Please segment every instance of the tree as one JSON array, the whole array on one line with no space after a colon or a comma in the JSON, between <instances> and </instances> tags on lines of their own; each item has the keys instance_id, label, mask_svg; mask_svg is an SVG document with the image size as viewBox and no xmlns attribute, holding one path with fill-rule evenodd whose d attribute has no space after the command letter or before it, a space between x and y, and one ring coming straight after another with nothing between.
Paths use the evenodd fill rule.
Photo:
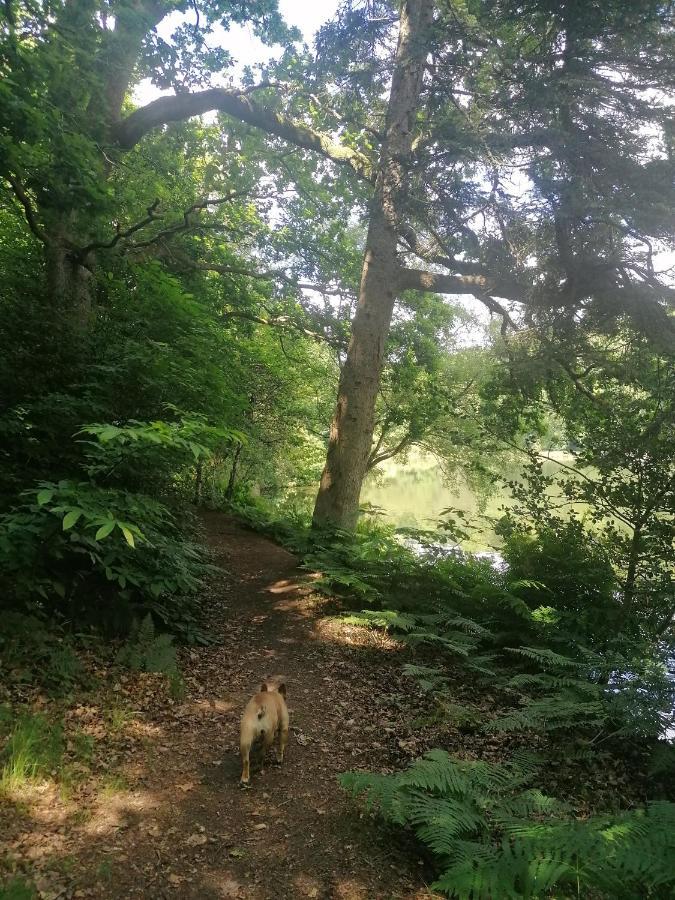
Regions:
<instances>
[{"instance_id":1,"label":"tree","mask_svg":"<svg viewBox=\"0 0 675 900\"><path fill-rule=\"evenodd\" d=\"M610 596L621 612L616 625L626 631L637 626L652 640L662 640L666 630L671 632L675 607L673 598L675 485L675 372L672 359L656 352L643 336L624 326L611 335L561 335L553 352L549 341L525 335L510 344L508 364L486 388L485 419L507 440L524 413L532 421L554 415L564 428L569 444L574 447L574 465L558 460L558 477L544 476L541 465L548 455L530 445L526 481L510 485L524 518L557 544L561 559L560 570L569 581L568 563L574 534L581 544L606 557L614 568L617 587ZM591 602L583 603L579 591L569 597L577 606L576 621L605 614ZM524 577L538 578L536 569Z\"/></svg>"},{"instance_id":2,"label":"tree","mask_svg":"<svg viewBox=\"0 0 675 900\"><path fill-rule=\"evenodd\" d=\"M121 250L144 229L156 229L160 206L146 196L146 214L122 225L109 183L149 133L215 109L225 116L225 135L244 123L266 134L273 151L280 142L327 160L353 176L346 202L358 209L368 204L368 227L357 310L341 378L325 468L315 510L315 522L352 527L357 515L360 486L372 448L375 407L387 334L396 298L407 289L476 296L510 328L519 323L507 303L519 304L528 326L590 319L600 327L626 315L663 347L672 345L672 319L665 311L674 293L657 273L653 256L670 231L673 159L668 107L653 90L672 85L667 6L658 0L610 2L478 0L435 7L433 0L405 0L399 10L388 3L347 4L320 37L315 58L298 54L271 4L145 0L8 2L2 12L0 169L12 203L42 246L51 303L85 323L91 313L98 260ZM221 54L208 51L204 38L215 24L250 19L264 38L288 43L282 62L237 88L213 87L213 76L227 65ZM130 112L126 97L142 74L176 92ZM198 11L196 24L180 23L171 46L160 44L154 29L169 12ZM218 198L208 196L191 211L194 220ZM514 188L512 176L520 171L522 184Z\"/></svg>"}]
</instances>

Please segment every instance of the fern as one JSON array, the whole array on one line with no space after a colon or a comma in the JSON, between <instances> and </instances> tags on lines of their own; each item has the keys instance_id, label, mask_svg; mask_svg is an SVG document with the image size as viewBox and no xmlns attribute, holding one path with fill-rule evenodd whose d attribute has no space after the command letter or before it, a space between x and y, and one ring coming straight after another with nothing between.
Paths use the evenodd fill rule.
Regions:
<instances>
[{"instance_id":1,"label":"fern","mask_svg":"<svg viewBox=\"0 0 675 900\"><path fill-rule=\"evenodd\" d=\"M596 684L584 679L561 675L543 674L520 674L509 679L506 683L505 687L522 689L533 688L540 688L544 690L570 688L585 694L598 696L603 690Z\"/></svg>"},{"instance_id":2,"label":"fern","mask_svg":"<svg viewBox=\"0 0 675 900\"><path fill-rule=\"evenodd\" d=\"M417 627L417 620L414 616L391 610L374 611L364 610L357 614L352 614L344 616L341 620L349 624L365 627L378 627L408 633Z\"/></svg>"},{"instance_id":3,"label":"fern","mask_svg":"<svg viewBox=\"0 0 675 900\"><path fill-rule=\"evenodd\" d=\"M610 718L608 707L600 700L581 700L574 696L566 696L563 692L528 701L523 710L516 710L495 719L485 727L490 731L527 731L548 732L581 727L585 728L606 726Z\"/></svg>"},{"instance_id":4,"label":"fern","mask_svg":"<svg viewBox=\"0 0 675 900\"><path fill-rule=\"evenodd\" d=\"M411 664L404 664L403 671L407 676L416 680L419 686L426 692L430 692L447 686L449 679L443 675L443 670L438 668Z\"/></svg>"},{"instance_id":5,"label":"fern","mask_svg":"<svg viewBox=\"0 0 675 900\"><path fill-rule=\"evenodd\" d=\"M460 900L495 900L500 898L546 897L554 888L556 897L588 896L630 900L638 896L670 897L675 886L675 804L663 802L612 816L596 816L582 822L568 817L565 805L532 787L525 787L536 775L542 761L521 751L507 765L454 759L438 748L413 763L406 771L392 775L345 773L340 779L343 787L391 823L410 827L436 858L440 872L433 888Z\"/></svg>"},{"instance_id":6,"label":"fern","mask_svg":"<svg viewBox=\"0 0 675 900\"><path fill-rule=\"evenodd\" d=\"M149 614L132 629L129 639L118 652L116 659L117 663L138 671L159 672L176 679L179 675L175 648L172 636L166 633L156 634L153 617Z\"/></svg>"},{"instance_id":7,"label":"fern","mask_svg":"<svg viewBox=\"0 0 675 900\"><path fill-rule=\"evenodd\" d=\"M517 648L506 647L506 650L526 657L538 663L544 668L560 667L572 669L582 669L585 667L584 663L562 655L550 649L546 648L521 647Z\"/></svg>"},{"instance_id":8,"label":"fern","mask_svg":"<svg viewBox=\"0 0 675 900\"><path fill-rule=\"evenodd\" d=\"M403 639L407 643L414 646L420 644L433 644L452 654L467 657L476 645L476 640L461 632L447 632L443 634L430 630L420 628L410 630Z\"/></svg>"}]
</instances>

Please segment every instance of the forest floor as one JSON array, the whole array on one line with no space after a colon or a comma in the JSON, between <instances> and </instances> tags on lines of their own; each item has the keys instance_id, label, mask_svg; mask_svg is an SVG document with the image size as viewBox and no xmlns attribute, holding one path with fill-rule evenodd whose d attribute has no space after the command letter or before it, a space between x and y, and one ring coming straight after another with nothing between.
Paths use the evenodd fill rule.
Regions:
<instances>
[{"instance_id":1,"label":"forest floor","mask_svg":"<svg viewBox=\"0 0 675 900\"><path fill-rule=\"evenodd\" d=\"M207 599L209 626L219 643L179 652L186 690L182 699L171 699L163 676L101 669L100 678L108 687L63 706L68 753L73 753L70 784L45 781L28 788L18 802L0 801L0 874L24 876L43 900L66 898L196 898L373 900L380 898L424 900L433 896L425 886L428 873L418 854L359 810L340 789L336 775L351 768L392 770L417 753L415 716L424 713L424 702L402 678L397 644L381 634L351 627L330 615L330 600L312 591L311 580L287 551L218 512L204 515L205 536L223 573L213 578ZM283 675L287 684L291 731L284 767L270 766L253 774L250 790L239 788L238 730L241 710L264 676ZM39 695L30 698L34 709L47 708L50 701Z\"/></svg>"}]
</instances>

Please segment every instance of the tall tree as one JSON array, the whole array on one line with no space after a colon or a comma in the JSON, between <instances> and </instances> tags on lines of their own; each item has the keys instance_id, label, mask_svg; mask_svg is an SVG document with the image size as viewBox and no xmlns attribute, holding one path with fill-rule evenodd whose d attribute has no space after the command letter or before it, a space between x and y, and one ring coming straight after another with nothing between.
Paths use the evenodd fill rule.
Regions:
<instances>
[{"instance_id":1,"label":"tall tree","mask_svg":"<svg viewBox=\"0 0 675 900\"><path fill-rule=\"evenodd\" d=\"M403 207L408 185L408 172L423 81L425 61L433 16L433 0L404 0L401 7L398 42L373 197L371 204L357 309L352 324L352 334L347 356L341 373L336 409L331 426L327 457L314 510L314 522L333 522L349 529L356 524L361 489L372 447L376 402L388 333L396 297L399 292L397 247L399 231L404 221Z\"/></svg>"},{"instance_id":2,"label":"tall tree","mask_svg":"<svg viewBox=\"0 0 675 900\"><path fill-rule=\"evenodd\" d=\"M656 270L655 252L672 231L672 126L669 105L662 95L673 83L671 9L663 0L564 0L471 0L439 5L430 0L346 4L320 37L315 57L295 52L271 2L238 3L225 0L84 0L9 1L3 6L0 57L0 171L12 202L42 247L52 303L85 321L93 303L93 277L104 254L122 251L132 235L156 225L158 208L153 197L144 198L147 212L135 221L119 222L109 184L148 133L212 110L222 113L225 138L245 124L263 133L272 152L283 142L305 156L314 154L353 176L346 200L356 212L368 203L368 228L358 306L341 382L314 520L351 527L357 516L360 486L370 452L383 349L396 297L408 289L474 295L502 320L505 332L524 320L529 327L606 326L627 315L666 350L673 345L672 317L665 311L675 295ZM230 88L214 86L214 77L228 68L224 53L208 49L206 38L215 25L250 20L263 38L288 43L285 55L261 79ZM126 97L143 75L175 92L130 112ZM170 44L160 41L155 28L169 13L184 13Z\"/></svg>"}]
</instances>

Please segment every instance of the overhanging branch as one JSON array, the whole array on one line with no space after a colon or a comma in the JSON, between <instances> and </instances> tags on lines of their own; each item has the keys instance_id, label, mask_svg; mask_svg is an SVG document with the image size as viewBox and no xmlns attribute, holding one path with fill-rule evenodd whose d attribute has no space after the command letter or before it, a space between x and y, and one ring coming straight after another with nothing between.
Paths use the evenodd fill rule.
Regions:
<instances>
[{"instance_id":1,"label":"overhanging branch","mask_svg":"<svg viewBox=\"0 0 675 900\"><path fill-rule=\"evenodd\" d=\"M301 122L295 121L262 105L240 91L233 91L222 88L214 88L203 91L159 98L134 112L114 127L113 135L121 149L128 150L135 146L145 134L169 122L182 121L210 111L219 111L285 140L301 148L312 150L337 163L349 166L359 177L371 181L373 176L371 160L359 151L335 142L331 136L316 130Z\"/></svg>"}]
</instances>

